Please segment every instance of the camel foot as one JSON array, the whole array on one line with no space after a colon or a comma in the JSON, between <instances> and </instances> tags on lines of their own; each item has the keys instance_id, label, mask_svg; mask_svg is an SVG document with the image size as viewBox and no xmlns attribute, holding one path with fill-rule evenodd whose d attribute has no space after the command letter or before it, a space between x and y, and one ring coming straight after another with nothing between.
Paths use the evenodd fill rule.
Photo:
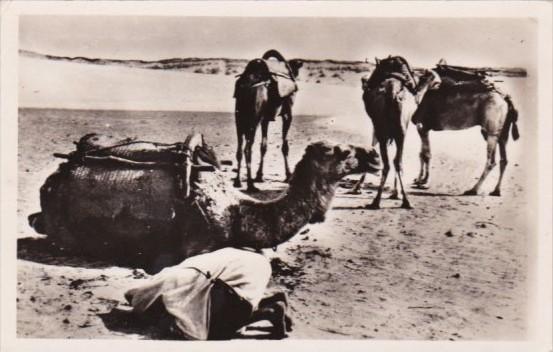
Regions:
<instances>
[{"instance_id":1,"label":"camel foot","mask_svg":"<svg viewBox=\"0 0 553 352\"><path fill-rule=\"evenodd\" d=\"M389 199L391 199L395 200L399 199L399 196L397 192L393 192L389 197Z\"/></svg>"},{"instance_id":2,"label":"camel foot","mask_svg":"<svg viewBox=\"0 0 553 352\"><path fill-rule=\"evenodd\" d=\"M256 179L255 177L254 182L261 183L265 182L264 181L263 176L261 174L257 174Z\"/></svg>"},{"instance_id":3,"label":"camel foot","mask_svg":"<svg viewBox=\"0 0 553 352\"><path fill-rule=\"evenodd\" d=\"M260 192L260 190L252 184L248 185L246 192L247 191L249 193L253 193Z\"/></svg>"},{"instance_id":4,"label":"camel foot","mask_svg":"<svg viewBox=\"0 0 553 352\"><path fill-rule=\"evenodd\" d=\"M404 200L402 203L401 208L406 209L412 209L414 208L410 205L409 201Z\"/></svg>"},{"instance_id":5,"label":"camel foot","mask_svg":"<svg viewBox=\"0 0 553 352\"><path fill-rule=\"evenodd\" d=\"M233 183L233 186L236 188L241 188L242 185L240 180L239 179L235 179Z\"/></svg>"},{"instance_id":6,"label":"camel foot","mask_svg":"<svg viewBox=\"0 0 553 352\"><path fill-rule=\"evenodd\" d=\"M491 196L501 196L501 194L500 190L496 189L489 194Z\"/></svg>"},{"instance_id":7,"label":"camel foot","mask_svg":"<svg viewBox=\"0 0 553 352\"><path fill-rule=\"evenodd\" d=\"M475 189L471 189L466 191L462 194L465 195L477 195L478 193Z\"/></svg>"},{"instance_id":8,"label":"camel foot","mask_svg":"<svg viewBox=\"0 0 553 352\"><path fill-rule=\"evenodd\" d=\"M346 194L357 195L361 194L361 191L358 189L353 189L347 192L346 193Z\"/></svg>"},{"instance_id":9,"label":"camel foot","mask_svg":"<svg viewBox=\"0 0 553 352\"><path fill-rule=\"evenodd\" d=\"M424 190L429 189L429 185L428 184L424 184L420 183L421 184L414 184L410 187L417 189L421 189Z\"/></svg>"},{"instance_id":10,"label":"camel foot","mask_svg":"<svg viewBox=\"0 0 553 352\"><path fill-rule=\"evenodd\" d=\"M380 207L379 203L375 202L374 202L370 204L365 206L366 209L376 210L381 208Z\"/></svg>"}]
</instances>

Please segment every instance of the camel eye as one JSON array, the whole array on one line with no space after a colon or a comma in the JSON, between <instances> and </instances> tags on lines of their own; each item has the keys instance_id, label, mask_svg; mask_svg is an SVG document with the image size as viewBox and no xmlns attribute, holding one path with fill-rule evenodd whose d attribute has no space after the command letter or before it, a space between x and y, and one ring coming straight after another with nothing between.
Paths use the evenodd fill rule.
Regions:
<instances>
[{"instance_id":1,"label":"camel eye","mask_svg":"<svg viewBox=\"0 0 553 352\"><path fill-rule=\"evenodd\" d=\"M351 153L351 151L350 150L347 150L343 151L341 155L343 160L344 159L345 159L349 157Z\"/></svg>"}]
</instances>

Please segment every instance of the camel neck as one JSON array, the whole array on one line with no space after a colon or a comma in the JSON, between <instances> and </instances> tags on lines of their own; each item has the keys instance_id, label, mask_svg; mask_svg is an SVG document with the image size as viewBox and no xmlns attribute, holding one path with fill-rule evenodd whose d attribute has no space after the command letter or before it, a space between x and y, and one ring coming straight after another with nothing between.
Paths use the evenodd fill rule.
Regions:
<instances>
[{"instance_id":1,"label":"camel neck","mask_svg":"<svg viewBox=\"0 0 553 352\"><path fill-rule=\"evenodd\" d=\"M309 223L322 222L334 196L335 192L336 183L328 180L320 176L312 176L309 178L304 178L300 179L295 176L292 180L290 186L285 196L277 201L275 205L280 214L280 239L282 243L295 235L302 227Z\"/></svg>"},{"instance_id":2,"label":"camel neck","mask_svg":"<svg viewBox=\"0 0 553 352\"><path fill-rule=\"evenodd\" d=\"M415 94L416 100L419 101L423 98L429 88L432 81L433 80L426 80L422 82L421 81L417 88Z\"/></svg>"},{"instance_id":3,"label":"camel neck","mask_svg":"<svg viewBox=\"0 0 553 352\"><path fill-rule=\"evenodd\" d=\"M276 200L268 202L242 202L240 206L240 220L236 237L236 242L256 248L269 248L274 247L288 240L296 234L302 227L311 222L320 222L324 220L324 216L329 207L335 191L336 182L329 181L320 176L315 176L307 170L299 170L297 167L289 187L284 196Z\"/></svg>"}]
</instances>

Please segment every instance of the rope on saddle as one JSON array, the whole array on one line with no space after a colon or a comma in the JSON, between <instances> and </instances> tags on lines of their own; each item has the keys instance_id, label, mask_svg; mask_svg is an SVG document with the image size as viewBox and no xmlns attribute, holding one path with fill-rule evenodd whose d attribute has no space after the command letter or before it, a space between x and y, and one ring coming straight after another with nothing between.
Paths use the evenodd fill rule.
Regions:
<instances>
[{"instance_id":1,"label":"rope on saddle","mask_svg":"<svg viewBox=\"0 0 553 352\"><path fill-rule=\"evenodd\" d=\"M200 163L198 153L199 149L204 144L202 135L198 134L188 135L185 142L170 143L172 144L143 141L139 141L127 139L122 142L107 146L97 147L90 145L91 149L86 150L86 141L74 142L77 146L77 150L68 154L54 153L55 157L62 158L68 160L68 165L85 165L89 163L93 163L103 165L117 165L124 168L143 169L150 169L169 168L175 170L175 175L178 185L179 193L179 198L184 200L190 198L192 183L192 175L202 171L216 171L216 166L210 162L206 164ZM110 150L140 143L150 144L155 147L161 147L165 148L158 151L154 150L144 150L153 153L151 159L143 160L137 160L124 153L110 153ZM157 152L160 152L159 157L155 157ZM140 149L135 152L140 153ZM205 214L201 214L206 218Z\"/></svg>"},{"instance_id":2,"label":"rope on saddle","mask_svg":"<svg viewBox=\"0 0 553 352\"><path fill-rule=\"evenodd\" d=\"M249 87L251 90L251 88L255 88L261 86L267 86L272 82L269 80L264 80L266 81L262 81L254 84Z\"/></svg>"}]
</instances>

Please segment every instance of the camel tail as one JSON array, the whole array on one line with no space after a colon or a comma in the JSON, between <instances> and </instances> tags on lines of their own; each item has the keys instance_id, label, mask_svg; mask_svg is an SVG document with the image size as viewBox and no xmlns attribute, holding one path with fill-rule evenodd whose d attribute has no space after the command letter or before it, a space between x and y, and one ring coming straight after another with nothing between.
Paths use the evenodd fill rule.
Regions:
<instances>
[{"instance_id":1,"label":"camel tail","mask_svg":"<svg viewBox=\"0 0 553 352\"><path fill-rule=\"evenodd\" d=\"M517 124L518 116L518 112L515 108L510 96L506 94L505 99L506 103L507 101L508 106L507 121L509 122L507 123L511 125L511 132L513 140L518 140L520 136Z\"/></svg>"}]
</instances>

